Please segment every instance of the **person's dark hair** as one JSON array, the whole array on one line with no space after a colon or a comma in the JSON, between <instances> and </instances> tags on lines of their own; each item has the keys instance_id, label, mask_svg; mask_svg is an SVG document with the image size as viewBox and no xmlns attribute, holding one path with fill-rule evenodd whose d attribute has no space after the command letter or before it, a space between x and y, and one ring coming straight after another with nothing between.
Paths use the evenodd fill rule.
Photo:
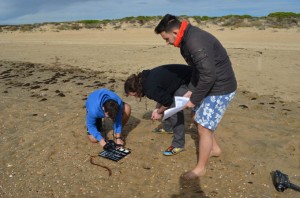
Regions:
<instances>
[{"instance_id":1,"label":"person's dark hair","mask_svg":"<svg viewBox=\"0 0 300 198\"><path fill-rule=\"evenodd\" d=\"M175 16L168 14L166 14L159 23L156 27L155 29L155 33L158 34L159 34L163 32L170 32L173 28L177 28L179 29L181 24L180 20Z\"/></svg>"},{"instance_id":2,"label":"person's dark hair","mask_svg":"<svg viewBox=\"0 0 300 198\"><path fill-rule=\"evenodd\" d=\"M136 92L137 96L140 97L140 98L144 96L142 84L143 78L142 73L137 73L139 74L133 74L129 76L125 82L124 87L125 95L128 96L129 92Z\"/></svg>"},{"instance_id":3,"label":"person's dark hair","mask_svg":"<svg viewBox=\"0 0 300 198\"><path fill-rule=\"evenodd\" d=\"M114 123L116 120L116 118L120 110L120 106L119 105L115 100L109 99L103 104L104 110L104 111L108 113L109 119L110 117L113 121Z\"/></svg>"}]
</instances>

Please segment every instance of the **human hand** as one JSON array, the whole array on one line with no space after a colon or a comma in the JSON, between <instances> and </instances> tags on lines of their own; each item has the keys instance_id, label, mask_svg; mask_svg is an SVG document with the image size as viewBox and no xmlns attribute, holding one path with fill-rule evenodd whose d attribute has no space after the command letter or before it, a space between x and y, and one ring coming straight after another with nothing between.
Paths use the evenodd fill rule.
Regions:
<instances>
[{"instance_id":1,"label":"human hand","mask_svg":"<svg viewBox=\"0 0 300 198\"><path fill-rule=\"evenodd\" d=\"M124 142L121 137L116 137L116 144L118 145L122 145L123 147L124 143Z\"/></svg>"},{"instance_id":2,"label":"human hand","mask_svg":"<svg viewBox=\"0 0 300 198\"><path fill-rule=\"evenodd\" d=\"M193 92L189 91L187 92L182 96L184 97L191 98L189 97L193 94L191 93Z\"/></svg>"},{"instance_id":3,"label":"human hand","mask_svg":"<svg viewBox=\"0 0 300 198\"><path fill-rule=\"evenodd\" d=\"M115 149L116 145L114 141L112 140L108 140L104 146L103 149L109 151L111 151Z\"/></svg>"},{"instance_id":4,"label":"human hand","mask_svg":"<svg viewBox=\"0 0 300 198\"><path fill-rule=\"evenodd\" d=\"M186 108L192 108L196 106L190 101L188 101L188 103L184 106L184 110Z\"/></svg>"},{"instance_id":5,"label":"human hand","mask_svg":"<svg viewBox=\"0 0 300 198\"><path fill-rule=\"evenodd\" d=\"M106 143L105 139L104 138L100 140L99 143L102 147L104 147Z\"/></svg>"},{"instance_id":6,"label":"human hand","mask_svg":"<svg viewBox=\"0 0 300 198\"><path fill-rule=\"evenodd\" d=\"M158 113L158 109L155 109L152 113L151 119L154 120L160 120L162 118L162 114L160 114Z\"/></svg>"}]
</instances>

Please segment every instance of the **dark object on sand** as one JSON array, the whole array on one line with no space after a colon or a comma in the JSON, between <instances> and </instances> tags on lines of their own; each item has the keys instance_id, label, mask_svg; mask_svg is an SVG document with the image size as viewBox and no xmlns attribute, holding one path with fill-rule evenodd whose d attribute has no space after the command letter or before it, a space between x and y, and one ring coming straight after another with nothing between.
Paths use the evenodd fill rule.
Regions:
<instances>
[{"instance_id":1,"label":"dark object on sand","mask_svg":"<svg viewBox=\"0 0 300 198\"><path fill-rule=\"evenodd\" d=\"M105 150L109 152L115 150L116 146L116 143L112 140L108 140L103 148ZM102 123L101 124L102 126Z\"/></svg>"},{"instance_id":2,"label":"dark object on sand","mask_svg":"<svg viewBox=\"0 0 300 198\"><path fill-rule=\"evenodd\" d=\"M106 144L103 148L105 149L99 153L99 156L112 160L117 162L129 154L130 154L130 150L124 148L117 144L112 140L108 140Z\"/></svg>"},{"instance_id":3,"label":"dark object on sand","mask_svg":"<svg viewBox=\"0 0 300 198\"><path fill-rule=\"evenodd\" d=\"M113 175L112 174L112 172L110 168L106 166L99 164L98 164L94 162L94 158L98 156L90 156L90 163L94 165L99 166L105 169L109 172L109 176Z\"/></svg>"},{"instance_id":4,"label":"dark object on sand","mask_svg":"<svg viewBox=\"0 0 300 198\"><path fill-rule=\"evenodd\" d=\"M130 150L124 148L117 144L112 140L108 140L105 146L104 145L104 150L99 153L98 155L105 158L112 160L117 162L118 161L123 158L129 154L130 154ZM107 170L110 177L112 174L112 173L111 169L107 166L99 164L94 162L94 159L98 156L91 156L90 158L90 162L91 164L99 166Z\"/></svg>"},{"instance_id":5,"label":"dark object on sand","mask_svg":"<svg viewBox=\"0 0 300 198\"><path fill-rule=\"evenodd\" d=\"M246 105L242 105L244 104L238 106L242 109L248 109L248 106Z\"/></svg>"},{"instance_id":6,"label":"dark object on sand","mask_svg":"<svg viewBox=\"0 0 300 198\"><path fill-rule=\"evenodd\" d=\"M274 171L271 172L271 173L273 184L277 191L282 192L287 189L289 188L294 190L300 192L300 187L294 184L290 183L288 176L289 175L287 175L283 173L278 170Z\"/></svg>"}]
</instances>

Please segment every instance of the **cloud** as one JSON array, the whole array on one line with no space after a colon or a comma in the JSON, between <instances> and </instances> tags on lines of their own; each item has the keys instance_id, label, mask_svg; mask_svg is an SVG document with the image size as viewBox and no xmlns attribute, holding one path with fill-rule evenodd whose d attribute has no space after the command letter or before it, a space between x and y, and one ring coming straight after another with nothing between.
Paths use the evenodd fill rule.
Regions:
<instances>
[{"instance_id":1,"label":"cloud","mask_svg":"<svg viewBox=\"0 0 300 198\"><path fill-rule=\"evenodd\" d=\"M2 0L0 4L0 21L3 21L15 18L23 17L32 15L33 16L37 14L38 13L51 13L68 8L68 7L77 3L82 3L96 1L94 0Z\"/></svg>"},{"instance_id":2,"label":"cloud","mask_svg":"<svg viewBox=\"0 0 300 198\"><path fill-rule=\"evenodd\" d=\"M147 2L138 2L138 4L143 5L147 5L149 3Z\"/></svg>"}]
</instances>

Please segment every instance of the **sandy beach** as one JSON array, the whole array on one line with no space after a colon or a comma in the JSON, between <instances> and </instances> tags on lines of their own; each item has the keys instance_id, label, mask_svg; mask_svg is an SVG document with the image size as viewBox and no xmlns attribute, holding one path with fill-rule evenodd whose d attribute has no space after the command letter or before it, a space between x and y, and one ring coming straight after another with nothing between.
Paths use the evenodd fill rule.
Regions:
<instances>
[{"instance_id":1,"label":"sandy beach","mask_svg":"<svg viewBox=\"0 0 300 198\"><path fill-rule=\"evenodd\" d=\"M84 29L76 31L0 32L0 150L0 197L173 197L298 197L299 193L290 189L280 194L273 186L270 172L277 169L289 175L290 181L300 186L300 57L300 29L271 29L259 30L250 27L234 29L211 26L203 28L217 37L226 48L231 59L238 82L238 91L216 132L216 137L223 151L221 157L209 159L207 175L195 181L185 181L179 176L194 167L197 161L197 153L198 135L190 117L190 111L186 109L186 144L185 151L175 156L169 157L163 156L162 152L169 146L172 138L170 134L158 135L150 131L160 123L151 121L149 116L156 103L145 99L141 101L125 97L123 91L124 80L131 74L165 64L174 63L185 63L178 49L171 46L166 46L163 40L150 28L107 29L102 31ZM96 155L102 150L99 145L88 143L85 126L85 101L88 94L102 87L112 89L121 96L123 100L132 106L132 115L124 130L127 146L132 152L129 156L116 163L99 157L94 161L111 168L113 175L109 177L106 169L90 164L90 157ZM111 137L110 123L107 122L106 129Z\"/></svg>"}]
</instances>

